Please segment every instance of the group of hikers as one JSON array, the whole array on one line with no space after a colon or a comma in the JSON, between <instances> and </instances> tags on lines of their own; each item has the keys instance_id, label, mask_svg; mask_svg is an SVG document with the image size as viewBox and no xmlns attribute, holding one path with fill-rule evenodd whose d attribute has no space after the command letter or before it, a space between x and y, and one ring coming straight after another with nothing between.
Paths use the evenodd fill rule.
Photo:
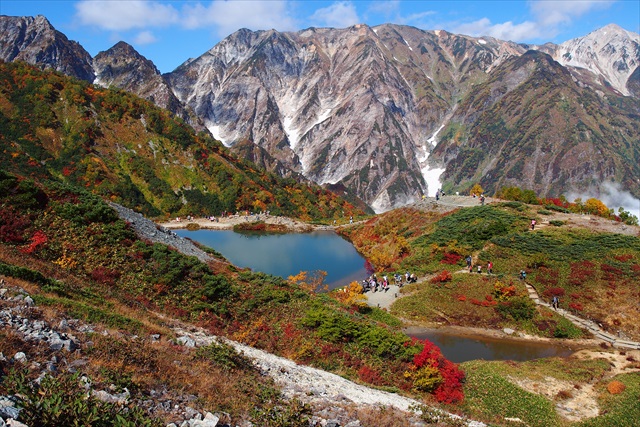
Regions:
<instances>
[{"instance_id":1,"label":"group of hikers","mask_svg":"<svg viewBox=\"0 0 640 427\"><path fill-rule=\"evenodd\" d=\"M375 273L370 276L362 281L363 292L369 292L367 291L376 292L381 291L388 292L390 284L387 274L383 275L379 280ZM413 273L406 272L404 276L400 274L396 273L393 276L394 282L398 287L402 287L406 283L413 283L417 281L417 276Z\"/></svg>"},{"instance_id":2,"label":"group of hikers","mask_svg":"<svg viewBox=\"0 0 640 427\"><path fill-rule=\"evenodd\" d=\"M468 268L469 273L473 273L473 264L471 255L470 255L466 257L467 270ZM492 274L493 272L493 263L490 261L488 261L486 266L487 274ZM482 272L482 267L481 263L476 265L477 273L481 274Z\"/></svg>"}]
</instances>

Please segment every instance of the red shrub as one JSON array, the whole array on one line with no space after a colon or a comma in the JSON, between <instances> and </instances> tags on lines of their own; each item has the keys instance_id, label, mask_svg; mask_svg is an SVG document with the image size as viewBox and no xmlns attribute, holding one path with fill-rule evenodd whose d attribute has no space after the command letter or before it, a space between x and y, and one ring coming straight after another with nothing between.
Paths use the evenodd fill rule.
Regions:
<instances>
[{"instance_id":1,"label":"red shrub","mask_svg":"<svg viewBox=\"0 0 640 427\"><path fill-rule=\"evenodd\" d=\"M554 296L559 296L557 297L563 296L565 295L565 291L563 288L559 287L554 287L546 289L543 293L543 296L550 298Z\"/></svg>"},{"instance_id":2,"label":"red shrub","mask_svg":"<svg viewBox=\"0 0 640 427\"><path fill-rule=\"evenodd\" d=\"M540 267L536 275L536 281L541 284L547 286L557 286L559 279L559 274L557 270L545 267Z\"/></svg>"},{"instance_id":3,"label":"red shrub","mask_svg":"<svg viewBox=\"0 0 640 427\"><path fill-rule=\"evenodd\" d=\"M31 239L31 241L27 247L21 249L21 252L28 254L32 253L45 244L48 240L47 236L41 230L37 230L34 234Z\"/></svg>"},{"instance_id":4,"label":"red shrub","mask_svg":"<svg viewBox=\"0 0 640 427\"><path fill-rule=\"evenodd\" d=\"M603 276L602 276L604 280L615 280L615 279L624 275L624 272L620 269L603 263L600 267L601 271L603 272Z\"/></svg>"},{"instance_id":5,"label":"red shrub","mask_svg":"<svg viewBox=\"0 0 640 427\"><path fill-rule=\"evenodd\" d=\"M436 284L443 283L450 281L452 279L452 275L449 271L445 270L442 271L442 272L430 279L430 283Z\"/></svg>"},{"instance_id":6,"label":"red shrub","mask_svg":"<svg viewBox=\"0 0 640 427\"><path fill-rule=\"evenodd\" d=\"M441 263L446 264L454 265L458 263L462 258L462 255L461 255L454 253L447 253L445 252L441 261Z\"/></svg>"},{"instance_id":7,"label":"red shrub","mask_svg":"<svg viewBox=\"0 0 640 427\"><path fill-rule=\"evenodd\" d=\"M466 301L466 299L467 299L465 295L460 295L457 297L458 301Z\"/></svg>"},{"instance_id":8,"label":"red shrub","mask_svg":"<svg viewBox=\"0 0 640 427\"><path fill-rule=\"evenodd\" d=\"M623 255L618 255L614 256L615 259L621 262L626 262L634 258L635 257L631 254L625 254Z\"/></svg>"},{"instance_id":9,"label":"red shrub","mask_svg":"<svg viewBox=\"0 0 640 427\"><path fill-rule=\"evenodd\" d=\"M570 294L570 296L572 299L578 299L582 296L581 295L577 293L574 293Z\"/></svg>"},{"instance_id":10,"label":"red shrub","mask_svg":"<svg viewBox=\"0 0 640 427\"><path fill-rule=\"evenodd\" d=\"M463 399L462 383L465 377L464 372L460 370L458 366L442 356L439 348L429 341L425 340L422 352L416 355L413 362L418 369L424 366L430 366L438 369L443 379L442 383L438 385L434 392L435 399L442 403L456 403Z\"/></svg>"},{"instance_id":11,"label":"red shrub","mask_svg":"<svg viewBox=\"0 0 640 427\"><path fill-rule=\"evenodd\" d=\"M383 385L384 382L378 370L376 370L366 365L359 368L358 375L361 380L367 383L375 385Z\"/></svg>"},{"instance_id":12,"label":"red shrub","mask_svg":"<svg viewBox=\"0 0 640 427\"><path fill-rule=\"evenodd\" d=\"M116 280L120 277L120 273L116 270L109 269L103 266L99 266L94 269L91 273L91 278L98 283L113 286Z\"/></svg>"},{"instance_id":13,"label":"red shrub","mask_svg":"<svg viewBox=\"0 0 640 427\"><path fill-rule=\"evenodd\" d=\"M576 311L581 311L583 310L583 306L581 303L577 303L571 302L573 303L569 303L569 308Z\"/></svg>"},{"instance_id":14,"label":"red shrub","mask_svg":"<svg viewBox=\"0 0 640 427\"><path fill-rule=\"evenodd\" d=\"M23 243L25 240L23 236L24 231L31 223L27 218L20 216L20 214L11 208L2 208L0 211L0 240L5 242L14 243Z\"/></svg>"}]
</instances>

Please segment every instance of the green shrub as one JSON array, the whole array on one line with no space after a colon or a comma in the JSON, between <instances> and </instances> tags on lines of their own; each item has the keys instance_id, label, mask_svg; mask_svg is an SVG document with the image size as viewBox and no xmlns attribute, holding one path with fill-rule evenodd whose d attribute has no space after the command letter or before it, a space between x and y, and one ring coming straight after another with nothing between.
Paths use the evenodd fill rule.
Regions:
<instances>
[{"instance_id":1,"label":"green shrub","mask_svg":"<svg viewBox=\"0 0 640 427\"><path fill-rule=\"evenodd\" d=\"M548 222L550 223L550 224L557 227L564 226L562 225L566 224L566 221L558 220L552 220Z\"/></svg>"},{"instance_id":2,"label":"green shrub","mask_svg":"<svg viewBox=\"0 0 640 427\"><path fill-rule=\"evenodd\" d=\"M238 369L245 370L249 370L253 369L253 365L250 359L237 351L230 345L223 343L213 342L210 345L198 348L196 352L196 357L205 359L226 370L234 370Z\"/></svg>"},{"instance_id":3,"label":"green shrub","mask_svg":"<svg viewBox=\"0 0 640 427\"><path fill-rule=\"evenodd\" d=\"M542 209L543 210L538 210L537 213L541 215L553 215L553 212L552 212L548 210Z\"/></svg>"},{"instance_id":4,"label":"green shrub","mask_svg":"<svg viewBox=\"0 0 640 427\"><path fill-rule=\"evenodd\" d=\"M553 211L564 213L569 213L571 212L569 209L559 206L552 204L551 204L543 206L547 209Z\"/></svg>"},{"instance_id":5,"label":"green shrub","mask_svg":"<svg viewBox=\"0 0 640 427\"><path fill-rule=\"evenodd\" d=\"M533 318L535 314L535 304L531 299L526 296L522 296L520 297L515 297L505 302L501 302L496 306L496 310L503 318L516 320L514 321L528 320Z\"/></svg>"},{"instance_id":6,"label":"green shrub","mask_svg":"<svg viewBox=\"0 0 640 427\"><path fill-rule=\"evenodd\" d=\"M579 338L582 336L581 330L575 326L575 325L565 318L561 317L557 323L553 334L555 338L568 338L572 339Z\"/></svg>"},{"instance_id":7,"label":"green shrub","mask_svg":"<svg viewBox=\"0 0 640 427\"><path fill-rule=\"evenodd\" d=\"M45 375L39 383L31 382L27 371L11 371L2 384L7 394L15 395L18 399L17 405L20 409L20 421L26 425L42 427L77 426L108 427L114 426L125 427L149 427L163 425L160 421L149 417L143 410L132 404L120 404L104 402L86 393L80 381L80 373L72 374L64 373L57 377Z\"/></svg>"},{"instance_id":8,"label":"green shrub","mask_svg":"<svg viewBox=\"0 0 640 427\"><path fill-rule=\"evenodd\" d=\"M44 291L50 292L54 292L60 295L66 295L64 284L54 279L47 278L39 272L22 267L7 264L0 262L0 274L11 277L28 281L40 285Z\"/></svg>"}]
</instances>

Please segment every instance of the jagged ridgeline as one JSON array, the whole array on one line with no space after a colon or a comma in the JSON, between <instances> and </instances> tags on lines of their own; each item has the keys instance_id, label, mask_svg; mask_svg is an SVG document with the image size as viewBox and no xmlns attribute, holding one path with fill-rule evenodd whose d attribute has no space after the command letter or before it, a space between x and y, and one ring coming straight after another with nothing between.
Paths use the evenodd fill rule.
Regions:
<instances>
[{"instance_id":1,"label":"jagged ridgeline","mask_svg":"<svg viewBox=\"0 0 640 427\"><path fill-rule=\"evenodd\" d=\"M353 204L318 186L301 183L294 178L280 178L234 156L219 142L204 133L196 134L193 129L167 111L124 91L101 88L57 73L41 71L23 63L1 63L0 71L0 168L17 174L40 178L51 178L82 187L94 193L153 217L172 215L217 215L224 211L269 211L274 215L283 215L311 220L363 213L354 197Z\"/></svg>"}]
</instances>

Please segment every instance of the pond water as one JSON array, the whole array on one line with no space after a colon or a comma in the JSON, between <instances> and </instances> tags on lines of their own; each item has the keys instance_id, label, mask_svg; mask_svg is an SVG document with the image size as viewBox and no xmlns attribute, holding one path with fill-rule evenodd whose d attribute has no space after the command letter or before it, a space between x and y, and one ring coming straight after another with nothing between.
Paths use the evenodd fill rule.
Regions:
<instances>
[{"instance_id":1,"label":"pond water","mask_svg":"<svg viewBox=\"0 0 640 427\"><path fill-rule=\"evenodd\" d=\"M228 260L235 265L285 278L303 271L312 272L320 270L328 272L324 282L332 289L343 286L355 280L360 281L368 275L365 269L365 260L355 249L352 244L332 231L317 231L309 233L289 233L285 234L256 232L235 232L231 230L175 230L178 235L189 238L218 251Z\"/></svg>"},{"instance_id":2,"label":"pond water","mask_svg":"<svg viewBox=\"0 0 640 427\"><path fill-rule=\"evenodd\" d=\"M365 268L365 260L355 249L352 244L331 231L318 231L310 233L298 233L278 234L258 232L246 232L238 233L231 230L176 230L177 234L201 243L216 250L236 266L283 277L297 274L301 271L313 272L319 270L328 272L324 282L332 289L345 285L354 280L360 281L368 275ZM461 335L448 331L419 328L410 328L405 330L406 335L420 339L428 339L439 347L446 358L456 363L477 359L492 360L508 360L521 361L547 357L567 357L575 351L564 346L508 339L502 339L478 336Z\"/></svg>"},{"instance_id":3,"label":"pond water","mask_svg":"<svg viewBox=\"0 0 640 427\"><path fill-rule=\"evenodd\" d=\"M482 336L465 336L446 331L442 331L420 328L409 328L404 331L410 336L420 339L427 339L439 347L446 358L456 363L461 363L466 361L482 359L487 360L504 360L523 361L549 357L567 357L577 350L560 345L517 340L494 338Z\"/></svg>"}]
</instances>

